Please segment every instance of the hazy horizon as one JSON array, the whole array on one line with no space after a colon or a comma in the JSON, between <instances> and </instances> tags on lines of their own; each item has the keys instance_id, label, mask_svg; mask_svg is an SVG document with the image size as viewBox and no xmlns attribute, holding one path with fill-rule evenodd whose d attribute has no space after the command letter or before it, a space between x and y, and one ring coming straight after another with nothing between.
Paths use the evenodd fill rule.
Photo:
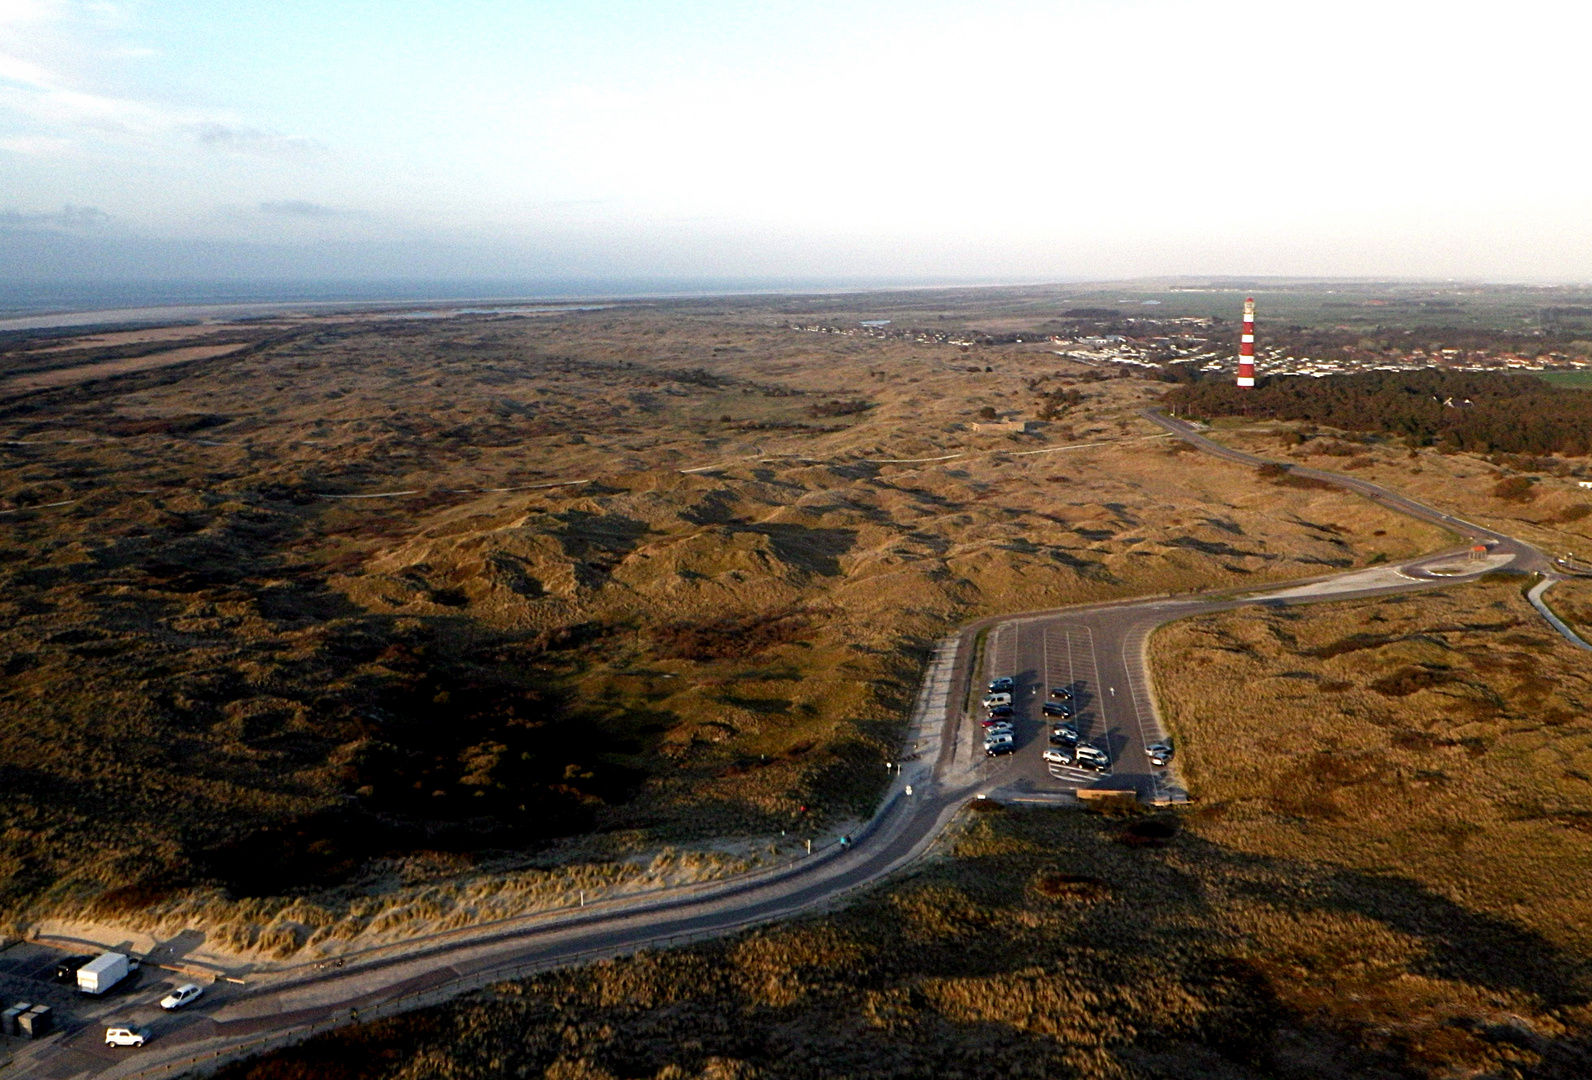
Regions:
<instances>
[{"instance_id":1,"label":"hazy horizon","mask_svg":"<svg viewBox=\"0 0 1592 1080\"><path fill-rule=\"evenodd\" d=\"M1592 196L1580 179L1590 153L1572 140L1586 97L1576 53L1592 11L1539 1L1508 9L1415 3L1300 5L1273 11L1231 2L770 4L597 2L524 5L205 4L192 0L0 0L0 278L12 282L521 280L1008 282L1194 275L1579 281L1592 279Z\"/></svg>"},{"instance_id":2,"label":"hazy horizon","mask_svg":"<svg viewBox=\"0 0 1592 1080\"><path fill-rule=\"evenodd\" d=\"M1563 298L1581 303L1586 284L1465 279L1235 275L1160 275L1135 278L1026 280L1010 281L890 278L595 278L245 279L68 280L38 281L0 280L0 332L210 318L235 318L294 312L450 307L458 305L617 302L787 296L796 299L848 296L887 298L913 292L1000 290L1052 290L1084 300L1092 293L1126 293L1117 303L1160 303L1173 296L1252 293L1261 297L1313 291L1395 295L1410 290L1446 293L1523 290L1575 294ZM1197 303L1201 314L1230 314L1221 303Z\"/></svg>"}]
</instances>

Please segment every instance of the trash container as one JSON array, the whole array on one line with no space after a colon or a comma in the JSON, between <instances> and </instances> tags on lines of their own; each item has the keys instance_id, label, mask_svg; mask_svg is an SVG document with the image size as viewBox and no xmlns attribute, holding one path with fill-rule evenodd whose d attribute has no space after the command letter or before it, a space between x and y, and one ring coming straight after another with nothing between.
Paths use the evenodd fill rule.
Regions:
<instances>
[{"instance_id":1,"label":"trash container","mask_svg":"<svg viewBox=\"0 0 1592 1080\"><path fill-rule=\"evenodd\" d=\"M15 1036L21 1033L18 1024L18 1017L32 1008L32 1003L20 1003L0 1013L0 1032L7 1036Z\"/></svg>"},{"instance_id":2,"label":"trash container","mask_svg":"<svg viewBox=\"0 0 1592 1080\"><path fill-rule=\"evenodd\" d=\"M40 1004L19 1015L17 1022L21 1032L29 1038L38 1038L48 1033L51 1029L53 1021L53 1012L50 1006Z\"/></svg>"}]
</instances>

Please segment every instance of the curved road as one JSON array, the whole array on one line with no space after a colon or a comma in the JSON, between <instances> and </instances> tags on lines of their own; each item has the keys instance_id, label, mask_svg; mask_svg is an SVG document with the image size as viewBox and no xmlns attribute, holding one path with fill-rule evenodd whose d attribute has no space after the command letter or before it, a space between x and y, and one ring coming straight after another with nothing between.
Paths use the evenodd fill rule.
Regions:
<instances>
[{"instance_id":1,"label":"curved road","mask_svg":"<svg viewBox=\"0 0 1592 1080\"><path fill-rule=\"evenodd\" d=\"M18 1075L135 1077L176 1075L194 1063L246 1052L305 1030L348 1021L361 1009L367 1017L424 992L435 998L500 979L653 946L706 938L820 909L857 889L877 883L922 855L968 798L988 794L1013 801L1072 803L1079 787L1131 789L1147 800L1175 803L1184 797L1174 771L1150 768L1142 747L1164 737L1150 689L1144 647L1150 631L1168 621L1249 604L1300 604L1438 587L1505 565L1557 579L1553 562L1526 543L1431 508L1359 478L1295 467L1292 472L1326 481L1462 535L1467 546L1434 556L1259 590L1144 599L982 620L940 644L912 717L911 748L880 809L849 849L832 848L787 867L729 880L460 932L409 953L243 988L216 982L194 1006L170 1015L151 1006L161 991L153 986L63 1024L64 1034L24 1046L17 1054ZM1049 686L1071 685L1085 737L1111 754L1111 771L1105 775L1045 766L1039 755L1045 741L1039 706ZM1000 674L1018 679L1018 751L998 760L983 757L969 680ZM1192 426L1150 410L1143 415L1201 450L1250 467L1270 463L1208 441ZM154 1037L144 1050L110 1051L103 1046L103 1026L111 1017L147 1023ZM1467 557L1474 543L1489 547L1482 562ZM1587 648L1562 622L1559 631Z\"/></svg>"}]
</instances>

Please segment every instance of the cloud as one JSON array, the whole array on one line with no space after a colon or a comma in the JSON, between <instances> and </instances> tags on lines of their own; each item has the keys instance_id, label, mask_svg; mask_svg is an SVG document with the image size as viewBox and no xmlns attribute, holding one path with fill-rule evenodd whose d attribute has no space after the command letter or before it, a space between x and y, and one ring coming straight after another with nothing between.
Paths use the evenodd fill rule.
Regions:
<instances>
[{"instance_id":1,"label":"cloud","mask_svg":"<svg viewBox=\"0 0 1592 1080\"><path fill-rule=\"evenodd\" d=\"M275 155L316 155L324 153L326 148L315 140L301 137L287 136L247 126L230 124L214 120L205 120L189 126L197 139L203 145L218 150L237 153Z\"/></svg>"},{"instance_id":2,"label":"cloud","mask_svg":"<svg viewBox=\"0 0 1592 1080\"><path fill-rule=\"evenodd\" d=\"M97 207L68 205L58 211L39 213L24 213L16 210L0 211L0 229L27 229L48 228L82 231L99 229L110 223L112 216Z\"/></svg>"},{"instance_id":3,"label":"cloud","mask_svg":"<svg viewBox=\"0 0 1592 1080\"><path fill-rule=\"evenodd\" d=\"M322 219L342 216L342 212L324 205L305 200L283 200L281 201L262 201L259 205L259 210L266 214L313 219Z\"/></svg>"},{"instance_id":4,"label":"cloud","mask_svg":"<svg viewBox=\"0 0 1592 1080\"><path fill-rule=\"evenodd\" d=\"M66 153L72 146L71 140L45 136L16 136L7 138L0 138L0 151L31 157L53 157Z\"/></svg>"},{"instance_id":5,"label":"cloud","mask_svg":"<svg viewBox=\"0 0 1592 1080\"><path fill-rule=\"evenodd\" d=\"M13 55L0 54L0 78L38 88L48 85L50 78L49 72L40 65Z\"/></svg>"},{"instance_id":6,"label":"cloud","mask_svg":"<svg viewBox=\"0 0 1592 1080\"><path fill-rule=\"evenodd\" d=\"M320 155L327 149L317 141L254 127L225 112L153 103L133 97L84 90L81 78L67 73L83 66L81 60L85 51L97 54L102 61L129 60L158 55L154 49L120 42L90 49L81 34L62 38L59 27L72 25L74 13L85 13L102 26L128 23L132 17L127 5L105 2L71 5L59 0L0 0L0 123L18 117L55 138L85 132L148 144L189 137L208 149L233 154L275 156ZM28 24L37 24L26 33L17 30Z\"/></svg>"}]
</instances>

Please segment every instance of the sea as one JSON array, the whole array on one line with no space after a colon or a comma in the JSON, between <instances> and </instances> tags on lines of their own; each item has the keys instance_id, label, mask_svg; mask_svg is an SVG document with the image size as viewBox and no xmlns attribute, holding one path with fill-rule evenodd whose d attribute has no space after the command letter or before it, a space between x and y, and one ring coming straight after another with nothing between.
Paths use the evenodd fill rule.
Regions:
<instances>
[{"instance_id":1,"label":"sea","mask_svg":"<svg viewBox=\"0 0 1592 1080\"><path fill-rule=\"evenodd\" d=\"M347 311L384 310L416 319L470 313L533 313L537 308L606 305L617 301L698 297L861 292L983 285L991 282L912 279L812 278L572 278L564 279L500 280L231 281L224 280L0 282L0 333L128 325L163 324Z\"/></svg>"}]
</instances>

